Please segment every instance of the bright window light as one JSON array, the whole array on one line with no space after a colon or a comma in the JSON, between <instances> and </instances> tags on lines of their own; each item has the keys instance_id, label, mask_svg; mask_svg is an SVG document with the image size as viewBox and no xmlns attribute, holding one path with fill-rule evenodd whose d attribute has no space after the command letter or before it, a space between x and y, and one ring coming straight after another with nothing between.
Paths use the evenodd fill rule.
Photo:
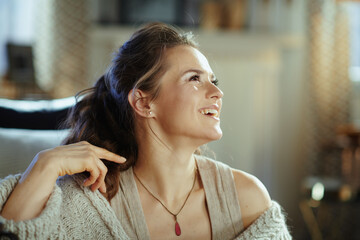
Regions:
<instances>
[{"instance_id":1,"label":"bright window light","mask_svg":"<svg viewBox=\"0 0 360 240\"><path fill-rule=\"evenodd\" d=\"M324 193L325 189L323 184L319 182L317 182L312 188L311 196L314 200L319 201L324 197Z\"/></svg>"}]
</instances>

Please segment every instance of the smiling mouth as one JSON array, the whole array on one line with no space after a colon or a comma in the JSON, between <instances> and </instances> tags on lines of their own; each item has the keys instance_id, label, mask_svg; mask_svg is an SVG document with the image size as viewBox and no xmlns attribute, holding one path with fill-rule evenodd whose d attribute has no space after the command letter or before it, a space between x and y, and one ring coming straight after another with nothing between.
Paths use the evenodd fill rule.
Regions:
<instances>
[{"instance_id":1,"label":"smiling mouth","mask_svg":"<svg viewBox=\"0 0 360 240\"><path fill-rule=\"evenodd\" d=\"M204 115L212 117L219 118L219 112L215 109L204 109L200 110L200 113Z\"/></svg>"}]
</instances>

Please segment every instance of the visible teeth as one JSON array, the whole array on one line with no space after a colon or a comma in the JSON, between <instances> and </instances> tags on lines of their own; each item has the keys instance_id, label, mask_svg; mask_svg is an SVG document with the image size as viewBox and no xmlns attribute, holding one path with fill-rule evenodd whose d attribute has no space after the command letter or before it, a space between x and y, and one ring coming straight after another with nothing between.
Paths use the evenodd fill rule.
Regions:
<instances>
[{"instance_id":1,"label":"visible teeth","mask_svg":"<svg viewBox=\"0 0 360 240\"><path fill-rule=\"evenodd\" d=\"M203 109L202 108L201 113L204 115L210 114L216 116L218 115L218 111L214 109Z\"/></svg>"}]
</instances>

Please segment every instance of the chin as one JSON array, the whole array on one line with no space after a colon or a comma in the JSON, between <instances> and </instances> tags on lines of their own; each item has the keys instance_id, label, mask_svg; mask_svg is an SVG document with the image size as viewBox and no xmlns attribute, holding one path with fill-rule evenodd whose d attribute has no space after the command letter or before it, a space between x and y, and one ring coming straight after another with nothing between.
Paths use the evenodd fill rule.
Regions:
<instances>
[{"instance_id":1,"label":"chin","mask_svg":"<svg viewBox=\"0 0 360 240\"><path fill-rule=\"evenodd\" d=\"M221 139L223 134L221 130L216 130L218 131L214 132L211 134L209 135L208 133L207 138L208 142L215 141Z\"/></svg>"},{"instance_id":2,"label":"chin","mask_svg":"<svg viewBox=\"0 0 360 240\"><path fill-rule=\"evenodd\" d=\"M223 132L220 133L211 140L214 141L221 139L223 134L221 133Z\"/></svg>"},{"instance_id":3,"label":"chin","mask_svg":"<svg viewBox=\"0 0 360 240\"><path fill-rule=\"evenodd\" d=\"M191 134L191 138L196 141L196 145L201 146L210 142L215 141L221 139L223 134L221 128L219 127L215 127L217 128L212 128L210 132L208 127L205 132L203 129L201 132L195 132L196 131L192 132L196 134Z\"/></svg>"}]
</instances>

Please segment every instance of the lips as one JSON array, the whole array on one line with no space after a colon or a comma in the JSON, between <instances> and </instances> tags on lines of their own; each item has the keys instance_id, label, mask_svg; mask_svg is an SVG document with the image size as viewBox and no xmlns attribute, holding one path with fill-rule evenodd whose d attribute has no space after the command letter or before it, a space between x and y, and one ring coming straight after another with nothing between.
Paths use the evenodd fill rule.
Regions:
<instances>
[{"instance_id":1,"label":"lips","mask_svg":"<svg viewBox=\"0 0 360 240\"><path fill-rule=\"evenodd\" d=\"M218 115L218 111L214 109L203 109L199 111L201 112L200 113L204 115L214 116L217 117Z\"/></svg>"},{"instance_id":2,"label":"lips","mask_svg":"<svg viewBox=\"0 0 360 240\"><path fill-rule=\"evenodd\" d=\"M198 111L203 115L215 118L215 119L219 120L219 107L217 105L213 105L208 107L202 108Z\"/></svg>"}]
</instances>

